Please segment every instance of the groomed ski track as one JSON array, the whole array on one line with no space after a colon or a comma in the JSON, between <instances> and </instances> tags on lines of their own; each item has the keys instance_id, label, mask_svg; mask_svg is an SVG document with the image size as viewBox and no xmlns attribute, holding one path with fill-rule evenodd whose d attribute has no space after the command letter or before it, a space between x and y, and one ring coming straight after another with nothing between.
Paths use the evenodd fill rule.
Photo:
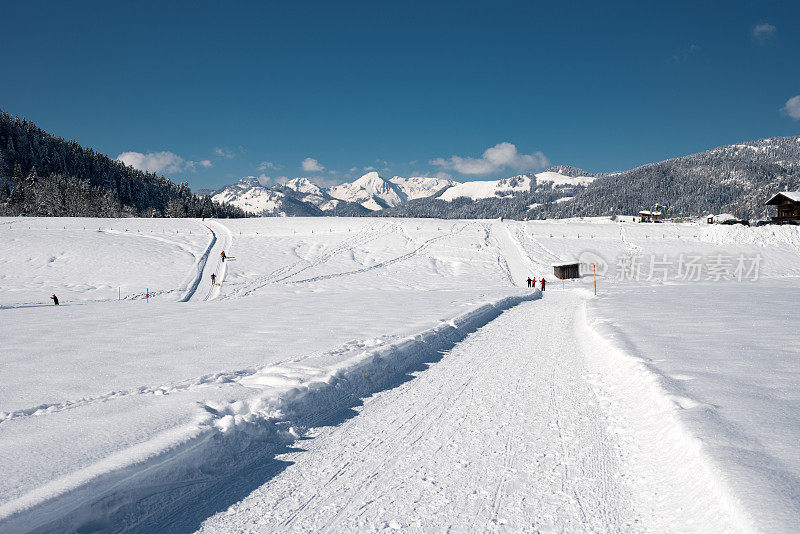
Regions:
<instances>
[{"instance_id":1,"label":"groomed ski track","mask_svg":"<svg viewBox=\"0 0 800 534\"><path fill-rule=\"evenodd\" d=\"M367 532L398 529L411 532L733 532L746 529L689 443L648 434L647 420L654 418L672 425L670 432L681 431L666 412L624 410L610 418L605 390L597 381L613 369L586 360L580 334L584 296L568 292L548 292L542 300L518 304L458 344L440 361L396 389L381 392L366 400L358 415L340 425L311 430L312 439L298 444L302 448L279 457L289 467L241 502L205 522L203 532ZM639 397L632 402L645 403L653 399ZM600 362L613 363L598 354Z\"/></svg>"},{"instance_id":2,"label":"groomed ski track","mask_svg":"<svg viewBox=\"0 0 800 534\"><path fill-rule=\"evenodd\" d=\"M221 223L209 220L208 224L203 223L211 233L211 238L206 249L199 258L195 266L195 270L184 294L180 301L185 302L200 300L213 300L219 296L221 285L224 281L228 266L222 260L221 255L222 251L230 252L233 238L229 229ZM211 274L215 274L217 286L211 283Z\"/></svg>"}]
</instances>

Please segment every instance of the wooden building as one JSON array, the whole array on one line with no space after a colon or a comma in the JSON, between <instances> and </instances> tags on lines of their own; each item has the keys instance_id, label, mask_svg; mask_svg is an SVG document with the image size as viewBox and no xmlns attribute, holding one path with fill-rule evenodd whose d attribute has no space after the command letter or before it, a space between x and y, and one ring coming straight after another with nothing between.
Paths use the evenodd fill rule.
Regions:
<instances>
[{"instance_id":1,"label":"wooden building","mask_svg":"<svg viewBox=\"0 0 800 534\"><path fill-rule=\"evenodd\" d=\"M780 192L776 194L767 201L765 205L777 206L777 215L771 218L774 223L795 222L800 222L800 191L794 191L792 192Z\"/></svg>"},{"instance_id":2,"label":"wooden building","mask_svg":"<svg viewBox=\"0 0 800 534\"><path fill-rule=\"evenodd\" d=\"M649 211L645 210L639 212L640 222L662 222L662 211Z\"/></svg>"},{"instance_id":3,"label":"wooden building","mask_svg":"<svg viewBox=\"0 0 800 534\"><path fill-rule=\"evenodd\" d=\"M566 263L561 263L553 264L554 272L554 276L559 279L573 279L580 278L580 266L578 262Z\"/></svg>"}]
</instances>

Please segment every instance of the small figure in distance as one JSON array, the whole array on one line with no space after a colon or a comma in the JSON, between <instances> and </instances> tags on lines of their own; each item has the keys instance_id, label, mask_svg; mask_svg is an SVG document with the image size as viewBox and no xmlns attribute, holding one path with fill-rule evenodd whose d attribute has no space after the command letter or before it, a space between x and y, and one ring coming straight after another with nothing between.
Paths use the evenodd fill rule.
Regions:
<instances>
[{"instance_id":1,"label":"small figure in distance","mask_svg":"<svg viewBox=\"0 0 800 534\"><path fill-rule=\"evenodd\" d=\"M211 275L212 286L215 285L216 285L216 276L213 272Z\"/></svg>"},{"instance_id":2,"label":"small figure in distance","mask_svg":"<svg viewBox=\"0 0 800 534\"><path fill-rule=\"evenodd\" d=\"M49 298L54 301L54 305L58 306L59 305L59 301L56 295L54 294Z\"/></svg>"},{"instance_id":3,"label":"small figure in distance","mask_svg":"<svg viewBox=\"0 0 800 534\"><path fill-rule=\"evenodd\" d=\"M527 285L529 288L532 287L532 280L529 276L527 280Z\"/></svg>"},{"instance_id":4,"label":"small figure in distance","mask_svg":"<svg viewBox=\"0 0 800 534\"><path fill-rule=\"evenodd\" d=\"M543 292L545 291L546 281L542 276L541 283L541 291Z\"/></svg>"},{"instance_id":5,"label":"small figure in distance","mask_svg":"<svg viewBox=\"0 0 800 534\"><path fill-rule=\"evenodd\" d=\"M224 263L226 259L226 255L224 249L221 253L221 258L223 263Z\"/></svg>"}]
</instances>

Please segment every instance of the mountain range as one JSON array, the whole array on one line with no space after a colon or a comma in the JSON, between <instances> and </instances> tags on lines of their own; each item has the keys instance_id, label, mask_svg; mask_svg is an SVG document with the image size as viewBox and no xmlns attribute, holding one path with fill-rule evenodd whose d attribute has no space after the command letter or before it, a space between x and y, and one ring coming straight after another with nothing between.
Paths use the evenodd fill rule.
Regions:
<instances>
[{"instance_id":1,"label":"mountain range","mask_svg":"<svg viewBox=\"0 0 800 534\"><path fill-rule=\"evenodd\" d=\"M460 182L445 178L421 176L384 178L372 171L351 182L325 188L306 178L296 178L280 185L265 186L252 176L218 190L192 194L187 183L177 184L153 173L142 172L92 150L43 131L29 121L0 112L0 215L91 216L241 217L246 214L266 216L367 216L531 219L634 214L657 203L666 207L667 216L697 216L712 213L730 213L740 218L757 219L770 213L764 202L776 192L800 190L800 136L769 138L719 147L700 153L674 158L618 172L596 174L565 165L550 168L542 172L516 175L497 180Z\"/></svg>"},{"instance_id":2,"label":"mountain range","mask_svg":"<svg viewBox=\"0 0 800 534\"><path fill-rule=\"evenodd\" d=\"M250 176L211 195L213 200L234 205L252 213L265 216L318 215L359 215L409 217L473 218L501 217L531 219L632 214L657 204L665 207L669 216L696 216L712 213L730 213L742 218L761 218L770 212L764 201L776 191L800 189L800 136L770 138L724 146L696 154L674 158L624 171L608 173L592 173L566 165L552 167L543 172L522 174L498 180L461 182L433 177L385 178L372 171L352 182L322 189L306 178L298 178L281 185L266 187Z\"/></svg>"},{"instance_id":3,"label":"mountain range","mask_svg":"<svg viewBox=\"0 0 800 534\"><path fill-rule=\"evenodd\" d=\"M557 198L564 198L574 193L574 186L584 186L592 182L595 177L571 168L572 175L559 173L557 167L538 174L523 174L493 181L458 182L453 180L434 177L405 177L395 176L389 179L382 177L376 172L369 172L354 181L327 188L320 187L307 178L296 178L282 184L269 187L261 184L256 177L247 177L234 184L225 187L211 194L212 201L231 204L259 216L322 215L367 215L393 209L399 209L410 202L425 199L437 199L447 203L457 200L478 201L486 199L508 199L545 185L558 191Z\"/></svg>"}]
</instances>

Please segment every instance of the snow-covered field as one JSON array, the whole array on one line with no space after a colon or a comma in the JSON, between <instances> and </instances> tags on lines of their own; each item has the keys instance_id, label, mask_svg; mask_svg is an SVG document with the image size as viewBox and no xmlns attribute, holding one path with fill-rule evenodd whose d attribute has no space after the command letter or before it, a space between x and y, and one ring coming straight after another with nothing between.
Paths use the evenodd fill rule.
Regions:
<instances>
[{"instance_id":1,"label":"snow-covered field","mask_svg":"<svg viewBox=\"0 0 800 534\"><path fill-rule=\"evenodd\" d=\"M385 528L481 530L790 531L800 520L800 367L794 335L800 323L792 308L800 287L800 234L796 227L752 228L686 224L642 225L598 219L526 222L303 218L220 221L131 219L5 219L0 219L0 366L0 531L190 531L202 525L206 530L369 530ZM591 278L556 284L550 264L575 259L597 268L599 297L593 299ZM544 298L524 282L529 275L549 278ZM48 299L54 292L62 302L57 308Z\"/></svg>"}]
</instances>

